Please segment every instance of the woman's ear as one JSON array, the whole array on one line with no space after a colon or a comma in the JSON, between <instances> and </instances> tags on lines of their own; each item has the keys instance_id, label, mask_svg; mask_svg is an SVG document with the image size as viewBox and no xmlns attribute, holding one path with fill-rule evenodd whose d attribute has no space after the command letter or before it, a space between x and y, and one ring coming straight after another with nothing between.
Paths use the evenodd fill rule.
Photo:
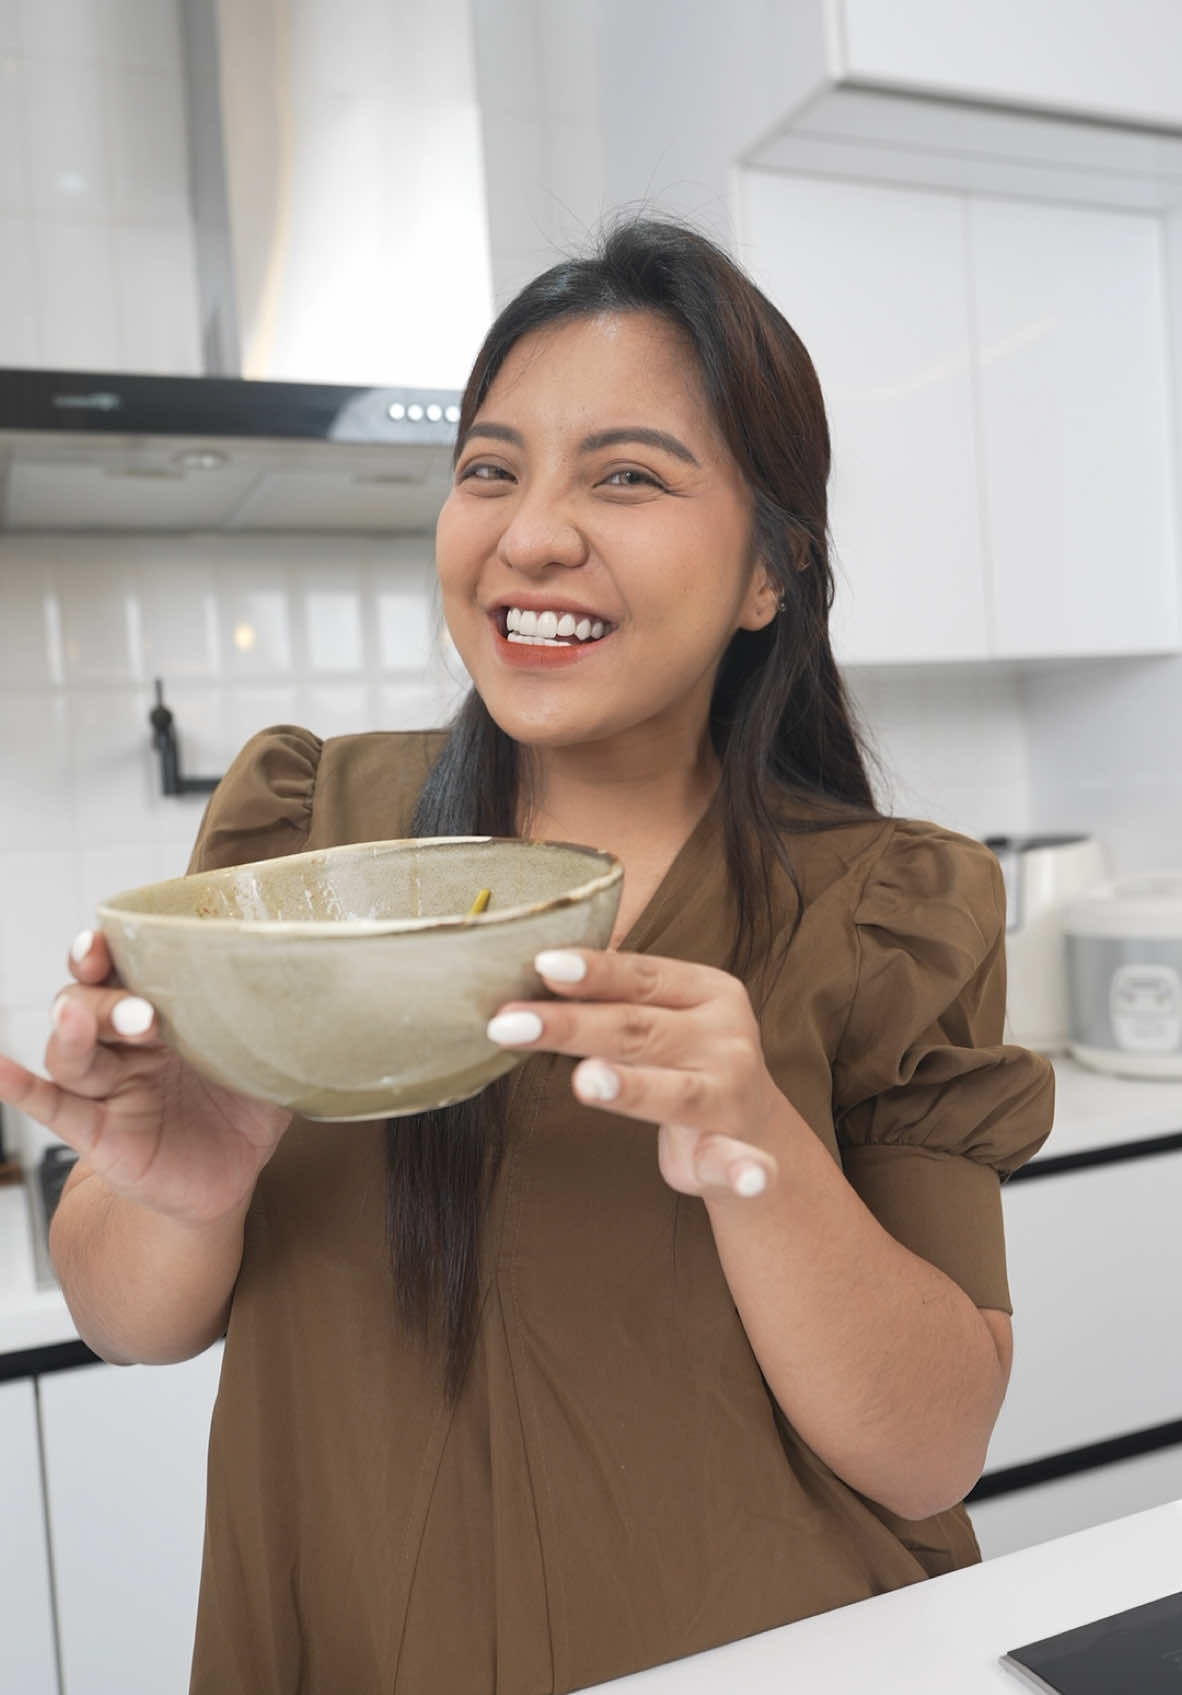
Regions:
<instances>
[{"instance_id":1,"label":"woman's ear","mask_svg":"<svg viewBox=\"0 0 1182 1695\"><path fill-rule=\"evenodd\" d=\"M771 623L780 610L781 592L762 561L757 561L754 570L739 627L754 631L765 627Z\"/></svg>"}]
</instances>

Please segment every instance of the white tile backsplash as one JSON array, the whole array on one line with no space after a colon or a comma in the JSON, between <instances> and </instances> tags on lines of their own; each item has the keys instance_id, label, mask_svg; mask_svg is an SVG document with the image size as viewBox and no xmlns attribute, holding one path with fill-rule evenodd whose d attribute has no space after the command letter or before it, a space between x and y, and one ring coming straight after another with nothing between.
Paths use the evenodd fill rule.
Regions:
<instances>
[{"instance_id":1,"label":"white tile backsplash","mask_svg":"<svg viewBox=\"0 0 1182 1695\"><path fill-rule=\"evenodd\" d=\"M92 538L90 546L67 548L63 543L53 576L60 596L63 644L67 678L71 686L83 688L98 684L122 685L139 682L144 675L143 622L138 603L140 574L135 564L127 564L124 539L116 535Z\"/></svg>"},{"instance_id":2,"label":"white tile backsplash","mask_svg":"<svg viewBox=\"0 0 1182 1695\"><path fill-rule=\"evenodd\" d=\"M73 837L74 815L71 776L68 701L58 692L15 690L0 691L0 852L48 849L69 842ZM8 641L0 637L0 652Z\"/></svg>"},{"instance_id":3,"label":"white tile backsplash","mask_svg":"<svg viewBox=\"0 0 1182 1695\"><path fill-rule=\"evenodd\" d=\"M60 629L60 609L49 566L31 558L22 569L9 571L0 577L0 621L5 631L6 667L0 682L0 690L46 687L62 683Z\"/></svg>"},{"instance_id":4,"label":"white tile backsplash","mask_svg":"<svg viewBox=\"0 0 1182 1695\"><path fill-rule=\"evenodd\" d=\"M130 837L155 836L154 819L149 815L154 774L150 735L149 714L153 701L147 688L101 689L73 688L70 692L70 762L74 821L80 845L111 845ZM131 819L138 821L134 834L128 830Z\"/></svg>"},{"instance_id":5,"label":"white tile backsplash","mask_svg":"<svg viewBox=\"0 0 1182 1695\"><path fill-rule=\"evenodd\" d=\"M224 673L230 678L273 677L292 673L292 637L291 594L286 573L280 566L252 570L246 578L223 560L218 566L221 648Z\"/></svg>"},{"instance_id":6,"label":"white tile backsplash","mask_svg":"<svg viewBox=\"0 0 1182 1695\"><path fill-rule=\"evenodd\" d=\"M138 572L145 673L147 677L218 679L221 669L221 643L218 619L218 599L215 575L208 564L183 558L158 557Z\"/></svg>"},{"instance_id":7,"label":"white tile backsplash","mask_svg":"<svg viewBox=\"0 0 1182 1695\"><path fill-rule=\"evenodd\" d=\"M299 691L298 722L305 722L324 738L354 733L360 727L374 724L375 714L371 705L369 688L362 684L338 683L309 683Z\"/></svg>"},{"instance_id":8,"label":"white tile backsplash","mask_svg":"<svg viewBox=\"0 0 1182 1695\"><path fill-rule=\"evenodd\" d=\"M255 683L231 686L222 691L222 750L216 763L213 758L200 768L190 762L181 768L192 774L221 775L229 758L258 730L276 724L299 724L304 722L304 703L299 685L294 681L283 683ZM305 726L318 734L324 734L317 723L310 721ZM376 727L367 722L363 727Z\"/></svg>"},{"instance_id":9,"label":"white tile backsplash","mask_svg":"<svg viewBox=\"0 0 1182 1695\"><path fill-rule=\"evenodd\" d=\"M0 886L6 891L0 916L0 992L9 1007L35 1003L48 1006L65 979L65 954L82 918L81 860L73 845L52 849L0 853Z\"/></svg>"},{"instance_id":10,"label":"white tile backsplash","mask_svg":"<svg viewBox=\"0 0 1182 1695\"><path fill-rule=\"evenodd\" d=\"M307 587L302 595L308 662L312 672L337 671L359 672L364 664L361 613L361 596L356 583L333 588L325 586Z\"/></svg>"},{"instance_id":11,"label":"white tile backsplash","mask_svg":"<svg viewBox=\"0 0 1182 1695\"><path fill-rule=\"evenodd\" d=\"M431 644L434 622L432 609L421 594L409 584L403 583L396 587L380 587L377 593L377 631L381 666L386 669L414 669L419 661L419 657Z\"/></svg>"}]
</instances>

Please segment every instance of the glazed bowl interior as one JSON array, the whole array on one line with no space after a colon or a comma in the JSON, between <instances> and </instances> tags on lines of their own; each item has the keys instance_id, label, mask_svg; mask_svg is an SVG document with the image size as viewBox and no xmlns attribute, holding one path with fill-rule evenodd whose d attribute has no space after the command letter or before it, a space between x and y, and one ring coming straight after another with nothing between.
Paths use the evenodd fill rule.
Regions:
<instances>
[{"instance_id":1,"label":"glazed bowl interior","mask_svg":"<svg viewBox=\"0 0 1182 1695\"><path fill-rule=\"evenodd\" d=\"M469 1097L526 1057L497 1048L485 1035L485 1023L505 1000L547 997L531 961L542 947L607 946L622 890L622 867L611 855L587 846L501 838L439 838L374 842L311 852L173 879L113 896L98 907L98 918L122 982L155 1006L165 1038L208 1078L244 1094L283 1105L305 1117L336 1120L397 1116ZM491 891L487 908L474 916L470 909L481 889Z\"/></svg>"}]
</instances>

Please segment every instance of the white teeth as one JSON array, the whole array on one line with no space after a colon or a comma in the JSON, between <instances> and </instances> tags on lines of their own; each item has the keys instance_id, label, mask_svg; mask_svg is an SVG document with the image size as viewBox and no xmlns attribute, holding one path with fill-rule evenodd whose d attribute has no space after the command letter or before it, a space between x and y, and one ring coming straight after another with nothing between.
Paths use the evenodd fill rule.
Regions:
<instances>
[{"instance_id":1,"label":"white teeth","mask_svg":"<svg viewBox=\"0 0 1182 1695\"><path fill-rule=\"evenodd\" d=\"M557 637L569 640L572 636L581 642L600 639L610 626L602 620L583 617L578 619L568 612L560 615L555 611L549 610L540 613L511 606L506 613L506 634L550 641Z\"/></svg>"}]
</instances>

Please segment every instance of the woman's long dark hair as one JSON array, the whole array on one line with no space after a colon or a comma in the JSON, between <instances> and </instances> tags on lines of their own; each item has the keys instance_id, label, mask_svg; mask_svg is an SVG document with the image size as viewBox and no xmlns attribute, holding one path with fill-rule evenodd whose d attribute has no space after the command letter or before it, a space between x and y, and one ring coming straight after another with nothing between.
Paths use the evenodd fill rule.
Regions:
<instances>
[{"instance_id":1,"label":"woman's long dark hair","mask_svg":"<svg viewBox=\"0 0 1182 1695\"><path fill-rule=\"evenodd\" d=\"M665 220L630 218L612 227L593 256L562 261L527 285L500 313L481 348L463 397L456 452L509 352L521 337L561 320L598 313L647 312L678 327L696 357L711 410L753 496L758 553L782 596L785 609L760 631L737 630L718 668L709 731L720 763L726 850L739 921L728 969L745 981L778 941L777 962L760 976L769 987L794 932L774 938L767 889L775 861L796 881L782 832L792 795L834 803L814 828L878 817L866 767L866 751L832 653L827 622L834 594L826 510L831 448L821 391L810 357L789 323L722 250L694 229ZM507 1140L505 1078L467 1102L387 1123L389 1240L401 1313L414 1331L441 1349L447 1394L458 1396L478 1323L480 1219ZM516 834L520 770L517 744L500 729L473 688L452 721L448 740L420 796L411 829L414 835Z\"/></svg>"}]
</instances>

